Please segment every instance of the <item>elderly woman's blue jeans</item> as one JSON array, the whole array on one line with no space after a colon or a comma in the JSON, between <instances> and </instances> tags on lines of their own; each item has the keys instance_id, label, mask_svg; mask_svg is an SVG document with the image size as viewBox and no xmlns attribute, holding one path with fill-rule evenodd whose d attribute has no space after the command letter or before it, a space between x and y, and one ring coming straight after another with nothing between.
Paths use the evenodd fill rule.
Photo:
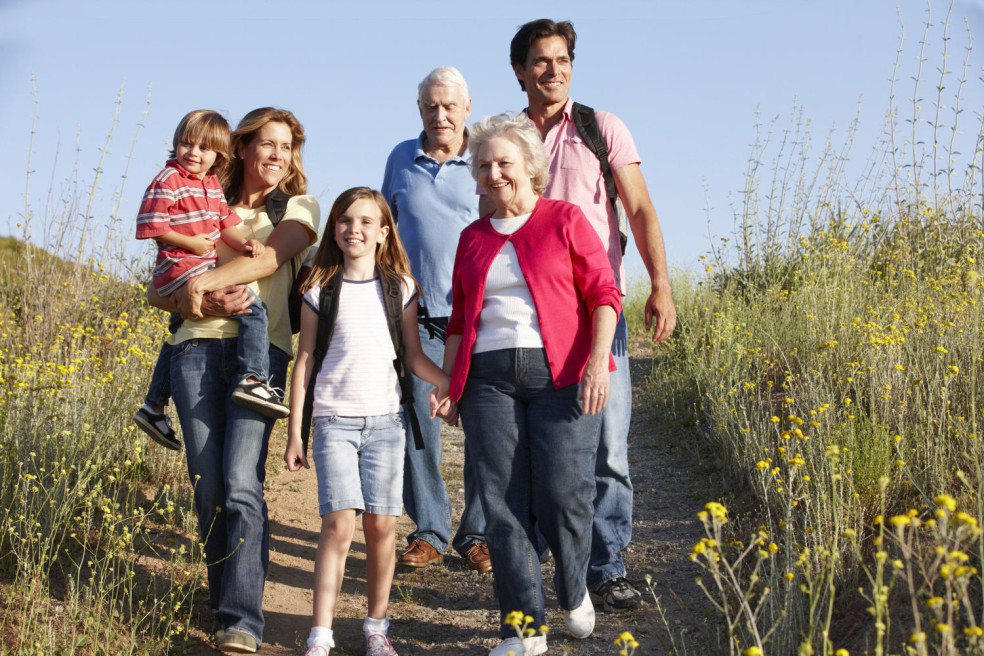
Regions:
<instances>
[{"instance_id":1,"label":"elderly woman's blue jeans","mask_svg":"<svg viewBox=\"0 0 984 656\"><path fill-rule=\"evenodd\" d=\"M583 601L590 550L595 489L594 472L598 447L600 415L583 415L577 401L578 384L555 390L543 349L516 348L473 354L467 380L459 406L467 444L473 458L480 497L486 518L486 530L501 618L516 610L532 617L537 627L545 623L541 572L534 524L538 528L555 558L555 585L559 606L570 611ZM503 638L516 635L511 627L500 627Z\"/></svg>"},{"instance_id":2,"label":"elderly woman's blue jeans","mask_svg":"<svg viewBox=\"0 0 984 656\"><path fill-rule=\"evenodd\" d=\"M269 524L263 490L268 442L274 421L233 403L230 396L238 381L237 338L188 340L175 346L171 364L172 396L184 436L189 474L194 488L194 501L205 552L211 604L223 628L244 631L261 643L264 619L262 609L263 591L269 560ZM288 358L284 352L273 346L269 347L271 386L284 387Z\"/></svg>"}]
</instances>

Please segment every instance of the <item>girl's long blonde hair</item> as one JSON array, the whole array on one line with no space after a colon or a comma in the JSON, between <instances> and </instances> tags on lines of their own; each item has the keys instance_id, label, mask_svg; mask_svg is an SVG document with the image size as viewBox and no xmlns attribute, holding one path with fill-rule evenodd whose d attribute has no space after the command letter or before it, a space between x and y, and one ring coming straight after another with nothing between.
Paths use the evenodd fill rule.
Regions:
<instances>
[{"instance_id":1,"label":"girl's long blonde hair","mask_svg":"<svg viewBox=\"0 0 984 656\"><path fill-rule=\"evenodd\" d=\"M380 192L367 187L354 187L343 192L335 199L328 216L328 223L325 229L313 263L310 276L302 287L302 293L316 286L325 284L344 264L344 255L335 240L335 231L338 220L351 206L356 200L365 199L374 201L382 216L381 227L389 227L389 232L382 244L377 245L375 253L375 263L380 275L385 276L391 287L396 284L398 289L402 289L403 279L406 275L410 277L418 294L422 294L419 285L412 275L410 264L388 204Z\"/></svg>"}]
</instances>

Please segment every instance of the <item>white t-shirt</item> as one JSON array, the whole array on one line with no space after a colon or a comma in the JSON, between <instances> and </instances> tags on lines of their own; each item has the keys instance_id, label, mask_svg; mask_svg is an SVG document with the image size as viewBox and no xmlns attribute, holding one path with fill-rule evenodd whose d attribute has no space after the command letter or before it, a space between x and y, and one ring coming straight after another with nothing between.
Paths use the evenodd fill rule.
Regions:
<instances>
[{"instance_id":1,"label":"white t-shirt","mask_svg":"<svg viewBox=\"0 0 984 656\"><path fill-rule=\"evenodd\" d=\"M343 280L340 291L338 314L330 343L316 380L313 409L313 417L328 416L363 417L391 414L398 411L401 399L399 384L393 362L396 356L387 324L382 286L378 278L365 281ZM417 296L412 279L404 276L403 287L403 309L407 307ZM304 302L317 312L320 300L321 286L316 286L304 294Z\"/></svg>"},{"instance_id":2,"label":"white t-shirt","mask_svg":"<svg viewBox=\"0 0 984 656\"><path fill-rule=\"evenodd\" d=\"M542 348L543 344L540 332L536 307L518 260L515 248L508 240L493 261L487 275L483 301L473 353L477 353L508 348ZM491 219L492 228L501 234L510 235L520 229L529 220L531 213L502 219Z\"/></svg>"}]
</instances>

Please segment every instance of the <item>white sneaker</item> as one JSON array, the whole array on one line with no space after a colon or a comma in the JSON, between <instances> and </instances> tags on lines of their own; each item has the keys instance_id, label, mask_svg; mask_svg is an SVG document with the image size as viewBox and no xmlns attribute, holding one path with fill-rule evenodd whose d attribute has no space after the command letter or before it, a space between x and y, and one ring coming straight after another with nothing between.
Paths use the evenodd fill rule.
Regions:
<instances>
[{"instance_id":1,"label":"white sneaker","mask_svg":"<svg viewBox=\"0 0 984 656\"><path fill-rule=\"evenodd\" d=\"M593 631L595 624L595 611L589 594L586 590L582 601L577 608L569 611L565 609L563 612L565 623L570 633L574 638L581 639L587 638Z\"/></svg>"},{"instance_id":2,"label":"white sneaker","mask_svg":"<svg viewBox=\"0 0 984 656\"><path fill-rule=\"evenodd\" d=\"M541 634L521 640L518 636L505 639L496 647L490 651L489 656L537 656L547 651L546 636Z\"/></svg>"}]
</instances>

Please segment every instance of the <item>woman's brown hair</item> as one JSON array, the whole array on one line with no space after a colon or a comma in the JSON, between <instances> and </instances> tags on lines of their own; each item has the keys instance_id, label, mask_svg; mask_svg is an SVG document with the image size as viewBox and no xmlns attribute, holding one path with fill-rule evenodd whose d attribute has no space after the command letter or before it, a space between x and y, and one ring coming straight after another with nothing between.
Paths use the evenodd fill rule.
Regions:
<instances>
[{"instance_id":1,"label":"woman's brown hair","mask_svg":"<svg viewBox=\"0 0 984 656\"><path fill-rule=\"evenodd\" d=\"M231 135L231 160L221 180L228 204L231 206L239 203L241 199L244 173L243 162L238 153L239 147L249 145L263 126L271 122L279 122L288 126L292 135L292 155L289 169L278 185L281 190L290 195L306 194L307 180L302 164L301 150L306 138L303 127L290 111L269 107L256 109L246 114Z\"/></svg>"}]
</instances>

